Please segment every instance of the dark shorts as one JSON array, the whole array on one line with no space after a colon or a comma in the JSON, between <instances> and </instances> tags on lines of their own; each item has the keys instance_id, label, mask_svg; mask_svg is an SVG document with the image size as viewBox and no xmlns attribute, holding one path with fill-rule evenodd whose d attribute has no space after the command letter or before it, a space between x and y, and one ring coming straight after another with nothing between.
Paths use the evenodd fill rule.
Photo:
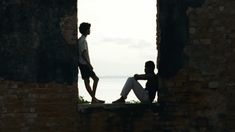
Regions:
<instances>
[{"instance_id":1,"label":"dark shorts","mask_svg":"<svg viewBox=\"0 0 235 132\"><path fill-rule=\"evenodd\" d=\"M82 79L88 79L89 77L96 76L95 72L89 68L90 67L86 65L82 65L80 64L79 66L82 77Z\"/></svg>"}]
</instances>

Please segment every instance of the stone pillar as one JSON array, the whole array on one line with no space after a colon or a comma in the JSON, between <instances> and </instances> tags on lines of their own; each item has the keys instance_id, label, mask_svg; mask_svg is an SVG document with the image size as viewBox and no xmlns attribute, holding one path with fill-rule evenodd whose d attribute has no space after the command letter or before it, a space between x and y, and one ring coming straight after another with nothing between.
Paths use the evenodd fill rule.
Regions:
<instances>
[{"instance_id":1,"label":"stone pillar","mask_svg":"<svg viewBox=\"0 0 235 132\"><path fill-rule=\"evenodd\" d=\"M77 131L77 126L75 122L77 121L77 76L76 47L75 45L77 37L77 0L49 0L43 1L39 0L1 0L0 5L0 30L0 103L0 131L19 132L17 131L32 132L40 131L47 132L51 131L64 132L73 132Z\"/></svg>"},{"instance_id":2,"label":"stone pillar","mask_svg":"<svg viewBox=\"0 0 235 132\"><path fill-rule=\"evenodd\" d=\"M73 52L71 52L75 43L77 35L76 0L65 1L63 0L56 1L54 0L50 0L46 2L17 0L10 1L4 0L1 3L1 12L0 16L2 21L0 23L1 31L0 40L1 44L0 55L0 76L5 79L31 81L35 82L40 81L47 82L51 81L64 82L69 82L73 81L72 75L75 65Z\"/></svg>"},{"instance_id":3,"label":"stone pillar","mask_svg":"<svg viewBox=\"0 0 235 132\"><path fill-rule=\"evenodd\" d=\"M234 113L234 95L234 76L235 65L234 61L235 55L233 43L234 43L234 6L235 8L234 2L229 0L225 1L210 0L206 0L202 6L197 8L191 8L200 5L200 1L188 0L160 0L159 7L159 21L160 25L159 30L160 32L158 38L160 38L159 47L159 72L161 76L161 81L159 100L161 104L162 108L160 115L161 121L166 126L162 128L165 131L210 131L217 132L226 131L231 132L235 130L233 123L235 118ZM172 75L170 71L174 71Z\"/></svg>"}]
</instances>

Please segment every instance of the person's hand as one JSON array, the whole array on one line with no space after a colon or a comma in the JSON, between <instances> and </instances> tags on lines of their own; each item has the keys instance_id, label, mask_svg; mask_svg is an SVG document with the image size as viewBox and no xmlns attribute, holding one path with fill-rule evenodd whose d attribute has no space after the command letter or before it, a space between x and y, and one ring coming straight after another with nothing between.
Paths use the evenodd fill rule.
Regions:
<instances>
[{"instance_id":1,"label":"person's hand","mask_svg":"<svg viewBox=\"0 0 235 132\"><path fill-rule=\"evenodd\" d=\"M134 77L135 80L138 80L138 74L135 74Z\"/></svg>"},{"instance_id":2,"label":"person's hand","mask_svg":"<svg viewBox=\"0 0 235 132\"><path fill-rule=\"evenodd\" d=\"M92 65L89 65L89 67L92 71L93 69Z\"/></svg>"}]
</instances>

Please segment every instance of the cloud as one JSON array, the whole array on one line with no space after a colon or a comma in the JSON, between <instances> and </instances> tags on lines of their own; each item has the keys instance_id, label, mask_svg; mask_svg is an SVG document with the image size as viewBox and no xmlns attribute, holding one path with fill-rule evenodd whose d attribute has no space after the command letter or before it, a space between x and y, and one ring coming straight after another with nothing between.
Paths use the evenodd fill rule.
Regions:
<instances>
[{"instance_id":1,"label":"cloud","mask_svg":"<svg viewBox=\"0 0 235 132\"><path fill-rule=\"evenodd\" d=\"M130 38L105 38L101 41L107 43L111 43L121 45L132 45L134 42L134 40Z\"/></svg>"},{"instance_id":2,"label":"cloud","mask_svg":"<svg viewBox=\"0 0 235 132\"><path fill-rule=\"evenodd\" d=\"M141 49L147 47L151 47L151 45L155 45L145 40L141 39L125 38L106 38L100 41L104 43L109 43L121 46L123 46L123 45L129 48Z\"/></svg>"},{"instance_id":3,"label":"cloud","mask_svg":"<svg viewBox=\"0 0 235 132\"><path fill-rule=\"evenodd\" d=\"M147 47L151 47L151 43L146 41L147 40L138 40L137 42L132 45L129 45L130 48L142 49Z\"/></svg>"}]
</instances>

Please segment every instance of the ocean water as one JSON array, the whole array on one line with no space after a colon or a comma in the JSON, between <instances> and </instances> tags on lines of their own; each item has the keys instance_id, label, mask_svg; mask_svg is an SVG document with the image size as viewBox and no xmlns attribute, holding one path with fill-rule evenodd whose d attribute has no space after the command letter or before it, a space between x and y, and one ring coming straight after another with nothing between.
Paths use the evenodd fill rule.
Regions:
<instances>
[{"instance_id":1,"label":"ocean water","mask_svg":"<svg viewBox=\"0 0 235 132\"><path fill-rule=\"evenodd\" d=\"M124 76L108 76L104 77L98 77L100 78L97 89L96 93L96 97L99 99L105 100L105 103L110 103L115 100L119 98L120 97L120 93L128 77ZM91 98L86 90L84 83L84 82L81 77L79 77L78 82L78 86L79 96L81 96L86 100L91 101ZM138 101L138 100L134 94L132 90L131 90L126 101ZM146 82L147 81L139 81L142 86L144 87ZM93 83L91 78L91 84Z\"/></svg>"}]
</instances>

